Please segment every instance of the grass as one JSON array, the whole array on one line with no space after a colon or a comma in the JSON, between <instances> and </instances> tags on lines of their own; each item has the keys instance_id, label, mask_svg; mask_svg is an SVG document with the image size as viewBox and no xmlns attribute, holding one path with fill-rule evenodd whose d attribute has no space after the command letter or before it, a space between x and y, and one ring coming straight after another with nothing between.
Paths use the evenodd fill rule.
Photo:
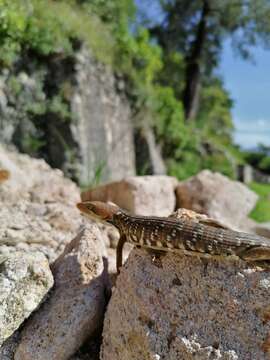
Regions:
<instances>
[{"instance_id":1,"label":"grass","mask_svg":"<svg viewBox=\"0 0 270 360\"><path fill-rule=\"evenodd\" d=\"M250 189L257 193L259 196L256 206L252 211L250 214L250 217L255 220L259 222L269 222L270 220L270 184L262 184L254 182L250 184L249 185Z\"/></svg>"}]
</instances>

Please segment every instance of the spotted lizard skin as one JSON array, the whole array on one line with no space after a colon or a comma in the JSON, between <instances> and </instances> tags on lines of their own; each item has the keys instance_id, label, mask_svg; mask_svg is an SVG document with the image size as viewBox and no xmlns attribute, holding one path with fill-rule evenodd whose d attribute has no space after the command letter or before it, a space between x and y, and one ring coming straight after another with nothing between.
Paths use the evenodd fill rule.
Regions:
<instances>
[{"instance_id":1,"label":"spotted lizard skin","mask_svg":"<svg viewBox=\"0 0 270 360\"><path fill-rule=\"evenodd\" d=\"M131 216L120 210L113 216L111 223L118 228L120 235L125 236L127 241L135 245L152 249L184 253L191 255L212 256L236 256L244 260L258 261L261 260L270 260L270 239L255 235L206 225L196 221L157 217L135 216Z\"/></svg>"}]
</instances>

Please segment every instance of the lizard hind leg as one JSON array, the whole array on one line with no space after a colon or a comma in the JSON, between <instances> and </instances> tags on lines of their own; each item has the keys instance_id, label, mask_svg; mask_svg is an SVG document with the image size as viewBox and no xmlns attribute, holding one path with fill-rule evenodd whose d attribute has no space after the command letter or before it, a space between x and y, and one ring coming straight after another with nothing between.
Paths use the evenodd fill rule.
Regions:
<instances>
[{"instance_id":1,"label":"lizard hind leg","mask_svg":"<svg viewBox=\"0 0 270 360\"><path fill-rule=\"evenodd\" d=\"M121 273L120 272L120 268L122 267L123 249L124 245L127 240L125 235L121 235L117 245L116 252L116 264L117 274Z\"/></svg>"},{"instance_id":2,"label":"lizard hind leg","mask_svg":"<svg viewBox=\"0 0 270 360\"><path fill-rule=\"evenodd\" d=\"M262 261L269 260L270 262L270 249L269 247L259 246L254 246L256 247L252 247L244 251L240 254L239 255L240 258L246 261Z\"/></svg>"}]
</instances>

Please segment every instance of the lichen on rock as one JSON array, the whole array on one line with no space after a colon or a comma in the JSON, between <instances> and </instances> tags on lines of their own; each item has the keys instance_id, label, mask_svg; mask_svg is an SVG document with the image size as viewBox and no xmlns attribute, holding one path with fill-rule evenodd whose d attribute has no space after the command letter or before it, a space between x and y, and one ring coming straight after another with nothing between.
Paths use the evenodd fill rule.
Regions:
<instances>
[{"instance_id":1,"label":"lichen on rock","mask_svg":"<svg viewBox=\"0 0 270 360\"><path fill-rule=\"evenodd\" d=\"M21 324L38 306L53 284L53 277L47 259L42 253L36 252L32 252L28 253L16 251L5 256L0 256L0 346Z\"/></svg>"}]
</instances>

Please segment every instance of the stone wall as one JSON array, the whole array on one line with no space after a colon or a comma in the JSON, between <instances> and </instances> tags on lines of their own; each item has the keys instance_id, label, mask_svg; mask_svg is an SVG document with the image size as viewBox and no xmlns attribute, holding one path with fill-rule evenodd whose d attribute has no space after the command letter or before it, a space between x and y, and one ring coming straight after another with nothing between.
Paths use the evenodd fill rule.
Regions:
<instances>
[{"instance_id":1,"label":"stone wall","mask_svg":"<svg viewBox=\"0 0 270 360\"><path fill-rule=\"evenodd\" d=\"M134 149L130 107L124 91L124 81L94 60L89 51L82 47L71 56L57 55L44 59L37 59L29 56L22 60L11 69L0 72L0 141L10 144L15 144L20 151L36 157L42 157L52 166L62 169L65 174L83 184L87 185L102 181L117 180L123 177L135 174L135 153Z\"/></svg>"},{"instance_id":2,"label":"stone wall","mask_svg":"<svg viewBox=\"0 0 270 360\"><path fill-rule=\"evenodd\" d=\"M270 184L270 175L265 174L262 172L249 165L243 164L245 165L240 165L238 168L238 179L243 182L247 184L248 184L254 181L261 183L266 183Z\"/></svg>"},{"instance_id":3,"label":"stone wall","mask_svg":"<svg viewBox=\"0 0 270 360\"><path fill-rule=\"evenodd\" d=\"M128 101L124 94L124 82L121 78L117 78L110 73L103 65L96 63L84 48L77 56L75 77L76 81L75 90L71 102L72 113L76 115L73 126L73 133L79 147L82 159L81 174L80 178L83 183L89 183L95 180L117 180L125 176L131 175L135 175L135 159L131 118L131 113Z\"/></svg>"}]
</instances>

